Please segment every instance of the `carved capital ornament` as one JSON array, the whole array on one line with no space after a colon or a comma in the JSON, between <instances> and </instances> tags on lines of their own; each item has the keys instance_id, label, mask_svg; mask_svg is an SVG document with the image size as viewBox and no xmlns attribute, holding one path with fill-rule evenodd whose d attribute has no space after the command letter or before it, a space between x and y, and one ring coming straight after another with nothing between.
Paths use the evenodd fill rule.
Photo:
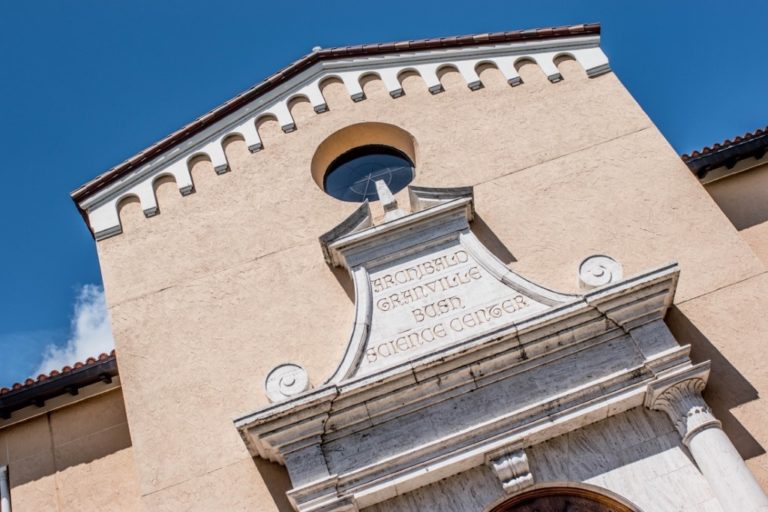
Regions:
<instances>
[{"instance_id":1,"label":"carved capital ornament","mask_svg":"<svg viewBox=\"0 0 768 512\"><path fill-rule=\"evenodd\" d=\"M695 434L706 428L720 428L722 423L713 416L711 409L703 398L702 393L705 388L709 372L709 362L690 368L693 370L661 380L651 386L646 402L649 408L665 412L668 416L677 430L686 446Z\"/></svg>"}]
</instances>

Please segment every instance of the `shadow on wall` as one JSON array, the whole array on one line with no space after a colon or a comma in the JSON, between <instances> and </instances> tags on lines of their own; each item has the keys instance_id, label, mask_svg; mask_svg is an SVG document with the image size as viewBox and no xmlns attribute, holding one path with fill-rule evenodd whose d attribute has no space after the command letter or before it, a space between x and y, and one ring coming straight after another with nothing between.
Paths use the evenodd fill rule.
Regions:
<instances>
[{"instance_id":1,"label":"shadow on wall","mask_svg":"<svg viewBox=\"0 0 768 512\"><path fill-rule=\"evenodd\" d=\"M0 435L9 447L9 474L12 488L64 471L69 468L101 459L131 446L130 436L120 393L111 392L68 407L50 412L0 431ZM0 465L4 457L0 456Z\"/></svg>"},{"instance_id":2,"label":"shadow on wall","mask_svg":"<svg viewBox=\"0 0 768 512\"><path fill-rule=\"evenodd\" d=\"M263 459L259 457L254 457L254 461L259 473L264 481L279 512L295 512L287 497L286 493L291 490L292 486L289 476L286 469L278 464Z\"/></svg>"},{"instance_id":3,"label":"shadow on wall","mask_svg":"<svg viewBox=\"0 0 768 512\"><path fill-rule=\"evenodd\" d=\"M480 241L489 251L506 265L511 263L518 262L514 256L486 223L479 214L475 214L471 227L472 231Z\"/></svg>"},{"instance_id":4,"label":"shadow on wall","mask_svg":"<svg viewBox=\"0 0 768 512\"><path fill-rule=\"evenodd\" d=\"M711 360L711 377L703 395L716 417L722 422L722 426L742 457L746 460L764 454L765 450L730 411L740 405L759 399L758 392L676 306L669 308L665 321L677 340L691 344L691 357L694 363Z\"/></svg>"}]
</instances>

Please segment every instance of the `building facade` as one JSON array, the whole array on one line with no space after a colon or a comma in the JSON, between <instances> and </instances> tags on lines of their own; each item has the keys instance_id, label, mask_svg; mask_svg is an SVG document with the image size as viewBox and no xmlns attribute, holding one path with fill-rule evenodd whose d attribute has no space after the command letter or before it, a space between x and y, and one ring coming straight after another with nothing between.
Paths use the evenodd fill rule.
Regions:
<instances>
[{"instance_id":1,"label":"building facade","mask_svg":"<svg viewBox=\"0 0 768 512\"><path fill-rule=\"evenodd\" d=\"M760 397L768 385L760 358L768 325L764 312L768 299L768 206L761 186L768 175L762 130L680 158L614 75L600 46L598 25L546 29L318 50L75 191L73 197L96 239L119 361L112 354L4 391L0 396L0 457L14 510L78 510L449 511L607 510L622 511L766 511L768 408Z\"/></svg>"}]
</instances>

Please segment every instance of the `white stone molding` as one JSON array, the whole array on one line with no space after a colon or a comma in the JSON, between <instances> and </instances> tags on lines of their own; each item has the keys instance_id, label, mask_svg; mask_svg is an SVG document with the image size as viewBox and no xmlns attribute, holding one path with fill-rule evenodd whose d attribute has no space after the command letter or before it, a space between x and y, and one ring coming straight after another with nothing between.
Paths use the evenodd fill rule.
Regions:
<instances>
[{"instance_id":1,"label":"white stone molding","mask_svg":"<svg viewBox=\"0 0 768 512\"><path fill-rule=\"evenodd\" d=\"M328 108L321 91L322 82L331 78L340 78L354 102L366 99L360 83L365 76L374 75L380 77L393 99L403 95L400 76L409 70L418 73L434 95L444 90L436 74L445 66L456 68L472 91L482 87L476 68L486 64L496 66L512 86L522 83L514 65L526 59L538 64L552 82L562 79L554 63L560 56L570 56L581 64L590 78L610 71L608 59L599 47L599 36L590 35L546 40L471 46L439 50L419 51L321 61L200 132L79 202L80 207L85 211L95 238L99 240L122 233L118 210L120 202L129 197L137 197L146 216L153 216L159 211L153 189L156 180L164 176L173 176L182 196L193 192L189 161L200 156L210 159L217 173L225 173L229 168L222 144L232 136L242 137L252 152L264 149L255 124L266 117L274 117L287 134L297 129L288 107L291 101L300 97L308 99L316 113L325 112Z\"/></svg>"},{"instance_id":2,"label":"white stone molding","mask_svg":"<svg viewBox=\"0 0 768 512\"><path fill-rule=\"evenodd\" d=\"M672 263L579 295L563 295L535 285L504 266L470 233L473 205L472 188L447 190L410 189L411 214L372 226L367 204L320 239L329 264L347 268L354 281L357 305L352 335L334 376L320 386L238 418L234 423L251 454L285 465L294 487L287 494L296 511L358 510L487 463L496 473L509 493L532 482L522 449L644 404L650 389L668 390L672 379L692 371L688 348L671 343L661 323L674 295L679 269ZM483 276L449 288L449 297L461 300L461 315L482 309L487 315L488 329L468 329L443 344L428 342L425 350L409 352L404 345L398 356L390 353L384 363L371 362L368 350L381 329L402 333L426 323L426 313L412 314L433 300L430 296L406 309L407 323L401 317L381 315L395 310L378 307L384 275L440 260L444 266L441 280L457 270ZM497 297L524 297L531 309L494 317ZM429 321L445 323L455 312L447 308Z\"/></svg>"},{"instance_id":3,"label":"white stone molding","mask_svg":"<svg viewBox=\"0 0 768 512\"><path fill-rule=\"evenodd\" d=\"M388 222L405 216L405 212L399 208L398 203L393 194L387 185L383 180L377 180L375 183L378 197L385 214L384 221Z\"/></svg>"},{"instance_id":4,"label":"white stone molding","mask_svg":"<svg viewBox=\"0 0 768 512\"><path fill-rule=\"evenodd\" d=\"M362 373L401 363L424 352L434 342L433 350L441 350L485 329L489 330L511 320L521 320L548 308L580 300L577 296L560 294L536 285L510 270L481 244L468 227L474 211L472 187L440 192L438 188L410 190L409 195L416 200L408 216L401 210L388 190L381 191L390 213L396 213L379 224L363 229L350 230L348 226L360 224L348 219L319 239L330 264L347 268L356 286L356 319L344 359L327 383L336 383ZM434 272L435 280L411 287L392 282L392 290L399 290L390 304L387 294L376 291L377 283L406 276L408 282L423 283L422 277L411 278L433 263L452 267L459 272ZM414 319L406 313L397 315L392 310L399 306L400 296L424 308L411 310L424 330L412 330ZM438 309L458 311L456 315L444 323L432 324L430 319L438 316ZM465 319L472 301L482 305L473 318ZM444 289L429 291L429 285ZM414 299L411 293L424 295ZM429 196L427 208L423 198Z\"/></svg>"},{"instance_id":5,"label":"white stone molding","mask_svg":"<svg viewBox=\"0 0 768 512\"><path fill-rule=\"evenodd\" d=\"M267 396L271 402L279 402L300 394L309 388L309 378L305 369L298 365L290 363L285 363L275 367L270 371L265 380L265 389Z\"/></svg>"},{"instance_id":6,"label":"white stone molding","mask_svg":"<svg viewBox=\"0 0 768 512\"><path fill-rule=\"evenodd\" d=\"M473 187L459 187L447 188L427 187L410 185L408 188L410 207L412 213L418 212L428 208L442 204L455 199L473 198ZM471 218L475 217L473 209L469 213ZM474 208L474 202L471 202L470 208Z\"/></svg>"},{"instance_id":7,"label":"white stone molding","mask_svg":"<svg viewBox=\"0 0 768 512\"><path fill-rule=\"evenodd\" d=\"M528 457L524 449L520 447L509 447L499 452L491 454L487 456L489 466L494 472L501 482L503 490L508 494L512 494L522 490L534 484L534 480L529 467Z\"/></svg>"},{"instance_id":8,"label":"white stone molding","mask_svg":"<svg viewBox=\"0 0 768 512\"><path fill-rule=\"evenodd\" d=\"M595 288L619 281L623 278L623 269L621 264L611 257L602 255L593 255L583 260L579 267L579 280L582 289L588 289Z\"/></svg>"},{"instance_id":9,"label":"white stone molding","mask_svg":"<svg viewBox=\"0 0 768 512\"><path fill-rule=\"evenodd\" d=\"M682 438L684 444L688 446L689 440L701 430L714 427L719 429L722 423L714 417L710 408L703 399L702 394L709 376L710 366L709 361L697 365L679 374L672 374L650 385L647 397L647 406L652 409L663 411L667 414Z\"/></svg>"}]
</instances>

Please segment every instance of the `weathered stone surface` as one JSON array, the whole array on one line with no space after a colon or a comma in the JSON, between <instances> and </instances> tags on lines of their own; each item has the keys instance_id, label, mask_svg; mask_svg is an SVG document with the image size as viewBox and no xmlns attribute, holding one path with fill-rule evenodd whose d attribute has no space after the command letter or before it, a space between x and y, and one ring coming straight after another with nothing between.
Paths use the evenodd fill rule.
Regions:
<instances>
[{"instance_id":1,"label":"weathered stone surface","mask_svg":"<svg viewBox=\"0 0 768 512\"><path fill-rule=\"evenodd\" d=\"M532 473L537 483L572 481L587 482L614 492L630 500L644 510L663 512L725 512L712 495L705 481L686 454L678 436L664 414L638 408L572 432L527 449ZM434 510L465 512L484 509L505 494L486 466L474 469L380 503L364 510L376 512L415 512L430 509L428 504L436 504Z\"/></svg>"}]
</instances>

